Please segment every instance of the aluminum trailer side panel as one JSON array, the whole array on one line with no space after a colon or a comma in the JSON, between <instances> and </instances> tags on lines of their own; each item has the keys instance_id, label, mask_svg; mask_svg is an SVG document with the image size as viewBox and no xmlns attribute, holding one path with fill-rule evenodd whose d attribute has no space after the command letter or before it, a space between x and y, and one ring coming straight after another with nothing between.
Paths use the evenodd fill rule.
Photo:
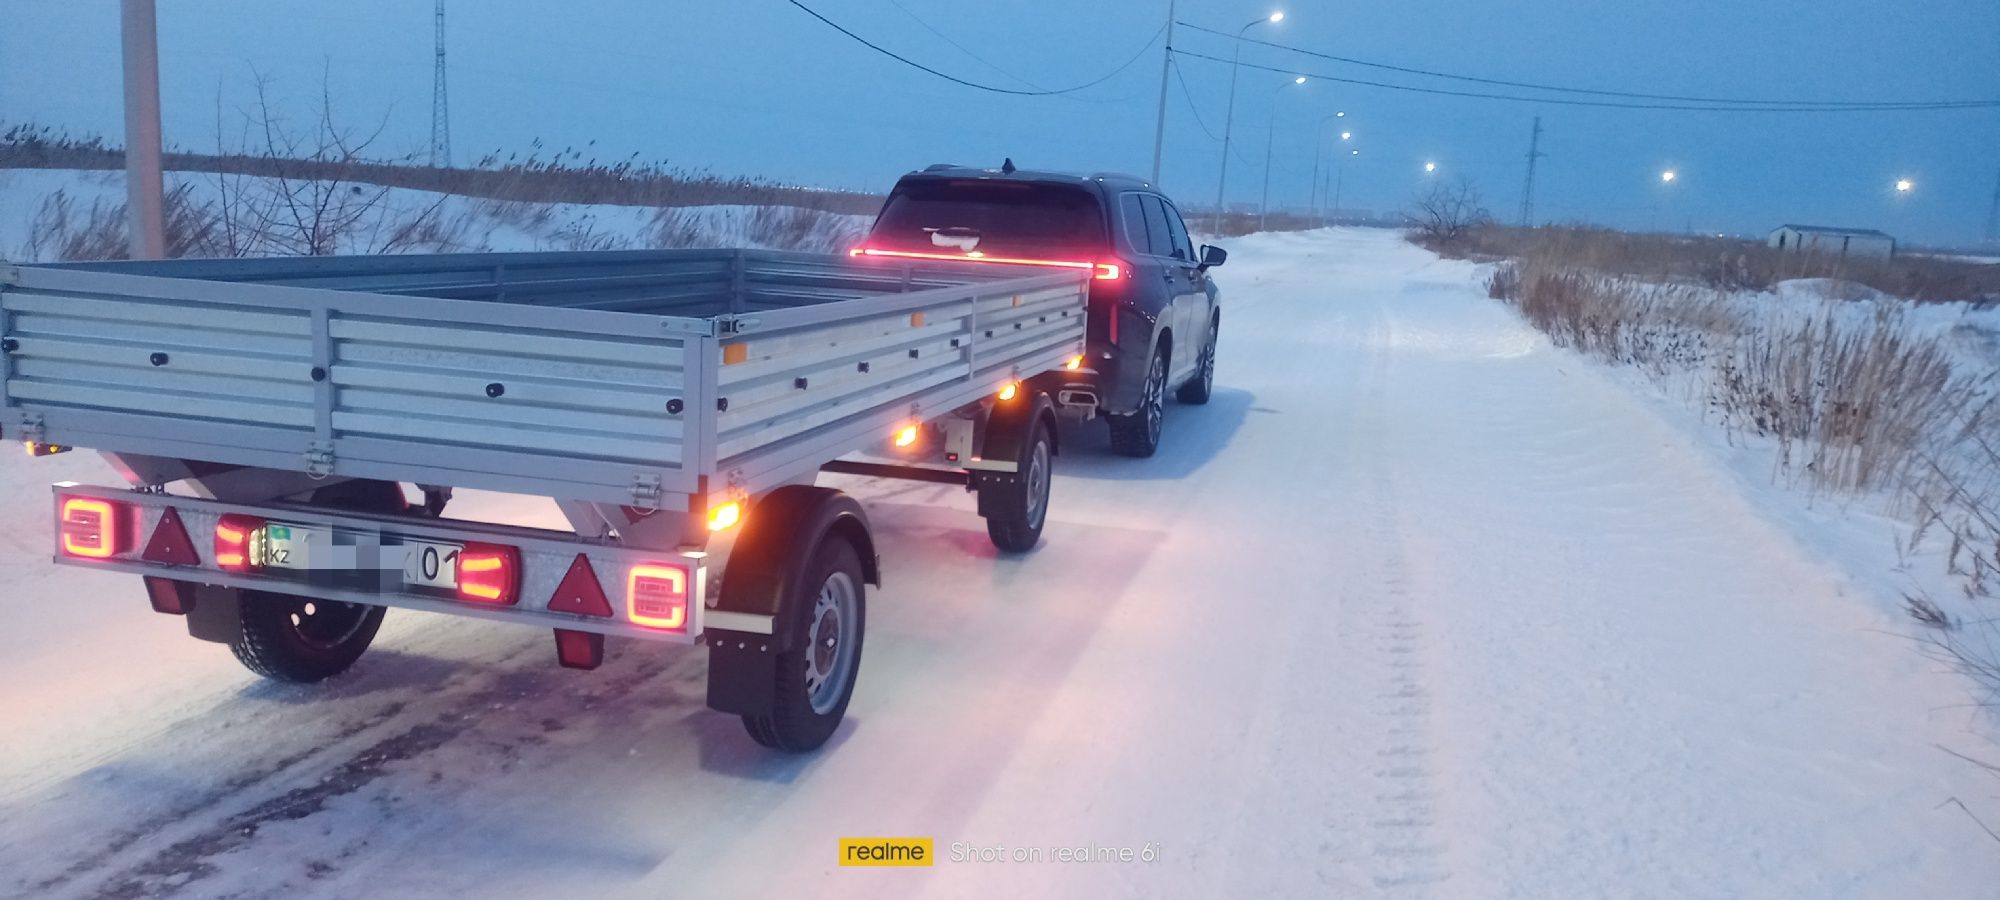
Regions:
<instances>
[{"instance_id":1,"label":"aluminum trailer side panel","mask_svg":"<svg viewBox=\"0 0 2000 900\"><path fill-rule=\"evenodd\" d=\"M710 325L706 321L615 313L27 267L0 294L11 366L0 421L10 433L79 446L230 464L505 490L630 504L696 490L698 480L683 466L683 419L668 410L685 403L686 371Z\"/></svg>"},{"instance_id":2,"label":"aluminum trailer side panel","mask_svg":"<svg viewBox=\"0 0 2000 900\"><path fill-rule=\"evenodd\" d=\"M9 341L0 388L0 425L9 435L122 453L311 473L490 489L592 502L680 510L808 477L825 461L874 444L899 425L934 418L987 396L1005 382L1053 369L1083 350L1087 272L988 265L885 263L787 252L691 251L264 260L192 260L0 269L0 335Z\"/></svg>"}]
</instances>

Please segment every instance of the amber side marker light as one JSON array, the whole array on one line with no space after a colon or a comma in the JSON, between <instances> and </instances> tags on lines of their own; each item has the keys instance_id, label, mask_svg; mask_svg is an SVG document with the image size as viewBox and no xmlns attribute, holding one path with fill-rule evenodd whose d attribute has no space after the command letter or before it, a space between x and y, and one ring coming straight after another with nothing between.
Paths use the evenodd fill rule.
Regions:
<instances>
[{"instance_id":1,"label":"amber side marker light","mask_svg":"<svg viewBox=\"0 0 2000 900\"><path fill-rule=\"evenodd\" d=\"M709 512L708 521L708 530L713 531L722 531L734 526L741 521L742 513L741 503L732 501L715 507Z\"/></svg>"},{"instance_id":2,"label":"amber side marker light","mask_svg":"<svg viewBox=\"0 0 2000 900\"><path fill-rule=\"evenodd\" d=\"M1009 382L1001 388L998 394L998 399L1003 402L1012 400L1019 394L1019 382Z\"/></svg>"},{"instance_id":3,"label":"amber side marker light","mask_svg":"<svg viewBox=\"0 0 2000 900\"><path fill-rule=\"evenodd\" d=\"M919 435L918 425L910 425L898 430L894 435L893 442L896 447L909 447L915 443Z\"/></svg>"},{"instance_id":4,"label":"amber side marker light","mask_svg":"<svg viewBox=\"0 0 2000 900\"><path fill-rule=\"evenodd\" d=\"M1081 368L1084 358L1083 356L1079 355L1069 359L1064 367L1069 370L1077 370Z\"/></svg>"}]
</instances>

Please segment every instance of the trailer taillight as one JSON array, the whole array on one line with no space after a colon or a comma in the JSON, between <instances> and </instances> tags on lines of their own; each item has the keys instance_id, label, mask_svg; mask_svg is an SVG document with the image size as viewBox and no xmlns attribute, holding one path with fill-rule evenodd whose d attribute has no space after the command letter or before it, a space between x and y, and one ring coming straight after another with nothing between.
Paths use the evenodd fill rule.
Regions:
<instances>
[{"instance_id":1,"label":"trailer taillight","mask_svg":"<svg viewBox=\"0 0 2000 900\"><path fill-rule=\"evenodd\" d=\"M1012 400L1019 394L1019 382L1010 381L1001 388L997 395L998 400L1003 402Z\"/></svg>"},{"instance_id":2,"label":"trailer taillight","mask_svg":"<svg viewBox=\"0 0 2000 900\"><path fill-rule=\"evenodd\" d=\"M237 514L225 514L218 522L215 529L214 548L216 565L223 570L233 572L248 572L260 565L255 545L259 541L267 522L261 518Z\"/></svg>"},{"instance_id":3,"label":"trailer taillight","mask_svg":"<svg viewBox=\"0 0 2000 900\"><path fill-rule=\"evenodd\" d=\"M457 590L461 599L492 605L513 605L518 598L521 571L520 550L511 546L477 543L467 543L458 555L456 564Z\"/></svg>"},{"instance_id":4,"label":"trailer taillight","mask_svg":"<svg viewBox=\"0 0 2000 900\"><path fill-rule=\"evenodd\" d=\"M628 618L633 624L666 631L685 632L688 626L688 573L685 568L665 564L649 563L632 567L628 573L627 592Z\"/></svg>"},{"instance_id":5,"label":"trailer taillight","mask_svg":"<svg viewBox=\"0 0 2000 900\"><path fill-rule=\"evenodd\" d=\"M123 504L98 497L64 497L61 505L60 540L61 550L68 556L87 559L105 559L124 553L131 548L128 508Z\"/></svg>"}]
</instances>

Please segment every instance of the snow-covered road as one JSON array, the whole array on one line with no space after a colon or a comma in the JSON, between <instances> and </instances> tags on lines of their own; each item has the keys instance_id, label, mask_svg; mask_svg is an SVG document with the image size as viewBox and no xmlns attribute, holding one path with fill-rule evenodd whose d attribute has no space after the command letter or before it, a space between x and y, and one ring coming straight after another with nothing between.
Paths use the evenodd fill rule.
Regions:
<instances>
[{"instance_id":1,"label":"snow-covered road","mask_svg":"<svg viewBox=\"0 0 2000 900\"><path fill-rule=\"evenodd\" d=\"M1384 232L1341 230L1233 241L1216 399L1207 408L1171 407L1162 455L1143 462L1110 456L1097 428L1068 434L1044 547L1025 558L996 560L968 497L949 488L849 480L880 528L888 585L871 596L867 650L847 727L816 757L772 757L702 703L702 654L619 643L598 673L559 671L545 632L397 613L354 673L318 689L259 683L218 646L189 641L178 620L149 613L135 583L46 565L47 481L109 477L84 453L36 461L0 454L0 559L6 573L0 623L0 894L24 896L816 896L1959 897L1989 895L2000 871L1993 845L1948 799L1991 805L1993 781L1933 746L1966 730L1966 683L1916 654L1891 599L1874 595L1752 498L1706 446L1621 382L1553 348L1482 294L1471 266L1440 261ZM838 868L839 837L933 836L941 860L934 868ZM1152 862L1053 862L1055 849L1151 848ZM456 510L552 519L552 508L478 495ZM1008 861L952 861L959 843Z\"/></svg>"}]
</instances>

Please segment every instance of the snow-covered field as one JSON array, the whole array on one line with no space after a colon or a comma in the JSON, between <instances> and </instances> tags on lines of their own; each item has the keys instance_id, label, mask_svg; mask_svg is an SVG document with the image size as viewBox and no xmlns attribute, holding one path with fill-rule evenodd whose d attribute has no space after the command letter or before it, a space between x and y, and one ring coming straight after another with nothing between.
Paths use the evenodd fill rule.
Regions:
<instances>
[{"instance_id":1,"label":"snow-covered field","mask_svg":"<svg viewBox=\"0 0 2000 900\"><path fill-rule=\"evenodd\" d=\"M411 189L356 187L372 210L355 218L354 234L338 242L342 253L378 252L388 245L398 225L421 219L434 222L445 239L443 246L394 249L493 251L642 249L661 247L737 247L818 251L836 249L866 231L871 217L738 205L695 206L664 209L638 206L501 202ZM48 252L31 244L34 227L48 199L61 191L80 217L92 208L121 209L126 197L124 173L0 168L0 260L47 261ZM186 184L195 203L216 204L226 191L250 206L273 199L282 192L273 179L168 172L168 188ZM794 233L773 225L812 225L805 233ZM251 223L258 217L246 209L237 216ZM771 240L789 235L804 242ZM780 224L766 221L773 216L788 219ZM790 216L806 217L804 222L790 222Z\"/></svg>"},{"instance_id":2,"label":"snow-covered field","mask_svg":"<svg viewBox=\"0 0 2000 900\"><path fill-rule=\"evenodd\" d=\"M1210 406L1170 408L1164 451L1149 461L1111 457L1095 427L1067 435L1044 546L1025 558L996 560L966 494L942 487L842 479L871 507L887 567L848 724L818 756L772 757L702 704L701 653L621 643L595 674L556 669L547 633L399 612L355 672L319 689L263 684L147 606L132 579L48 566L47 481L110 478L90 456L0 457L0 558L10 579L0 609L0 893L25 897L416 896L1954 897L1991 896L2000 853L1953 799L1990 812L1993 780L1939 748L1984 753L1984 713L1968 708L1968 683L1918 653L1889 580L1893 523L1772 489L1753 448L1723 448L1696 417L1547 342L1483 292L1475 266L1439 260L1388 232L1338 229L1230 241L1218 391ZM841 836L931 835L942 858L934 868L850 869L834 865ZM1151 862L960 862L955 847L1149 849ZM474 494L454 510L546 522L556 514L543 502Z\"/></svg>"}]
</instances>

